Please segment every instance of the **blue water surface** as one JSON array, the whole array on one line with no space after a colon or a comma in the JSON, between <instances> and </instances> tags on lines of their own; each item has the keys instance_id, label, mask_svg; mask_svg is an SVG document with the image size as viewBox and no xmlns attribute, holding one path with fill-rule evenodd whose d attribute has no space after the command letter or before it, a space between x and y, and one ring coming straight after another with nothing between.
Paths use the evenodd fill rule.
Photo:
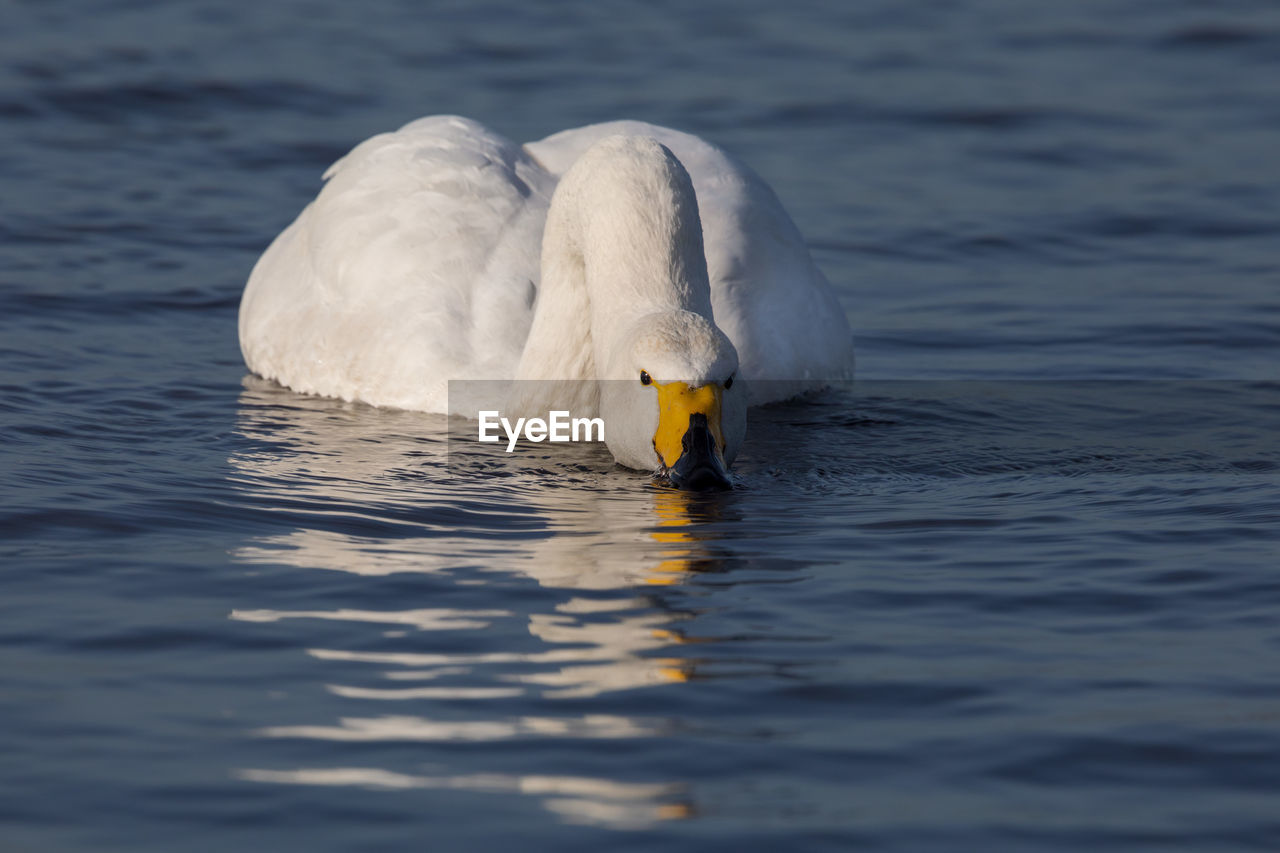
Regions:
<instances>
[{"instance_id":1,"label":"blue water surface","mask_svg":"<svg viewBox=\"0 0 1280 853\"><path fill-rule=\"evenodd\" d=\"M5 851L798 850L1271 850L1280 838L1280 103L1280 8L1268 0L695 3L34 1L5 3L0 49L0 845ZM732 494L697 497L659 488L591 445L537 449L515 467L451 456L440 418L298 395L246 374L235 339L238 299L254 259L319 189L321 172L360 139L433 112L469 115L520 141L595 121L634 117L702 134L749 162L778 190L854 325L859 381L811 400L754 411Z\"/></svg>"}]
</instances>

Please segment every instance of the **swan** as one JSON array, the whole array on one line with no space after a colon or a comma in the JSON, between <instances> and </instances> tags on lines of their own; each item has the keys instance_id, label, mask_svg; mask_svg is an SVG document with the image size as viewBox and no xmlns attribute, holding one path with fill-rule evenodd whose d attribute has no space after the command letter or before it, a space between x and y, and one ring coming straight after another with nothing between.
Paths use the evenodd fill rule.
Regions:
<instances>
[{"instance_id":1,"label":"swan","mask_svg":"<svg viewBox=\"0 0 1280 853\"><path fill-rule=\"evenodd\" d=\"M853 350L848 321L793 223L770 188L748 166L694 135L631 120L571 129L521 147L468 118L433 115L363 141L326 171L321 192L271 244L251 271L240 306L238 337L249 370L297 391L406 409L450 414L449 380L512 379L505 408L520 414L560 409L605 420L605 442L619 463L688 488L723 488L744 435L747 406L780 400L853 375Z\"/></svg>"}]
</instances>

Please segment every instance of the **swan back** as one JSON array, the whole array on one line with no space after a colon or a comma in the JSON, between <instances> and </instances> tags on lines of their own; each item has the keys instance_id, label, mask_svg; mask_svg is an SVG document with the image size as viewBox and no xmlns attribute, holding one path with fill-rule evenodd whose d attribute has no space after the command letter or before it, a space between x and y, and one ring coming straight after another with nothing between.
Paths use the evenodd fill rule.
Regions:
<instances>
[{"instance_id":1,"label":"swan back","mask_svg":"<svg viewBox=\"0 0 1280 853\"><path fill-rule=\"evenodd\" d=\"M555 180L516 145L475 122L453 117L430 117L366 140L328 169L322 192L270 246L252 272L241 303L239 340L250 370L300 391L410 409L446 412L448 379L509 378L514 371L531 322L539 271L538 244Z\"/></svg>"}]
</instances>

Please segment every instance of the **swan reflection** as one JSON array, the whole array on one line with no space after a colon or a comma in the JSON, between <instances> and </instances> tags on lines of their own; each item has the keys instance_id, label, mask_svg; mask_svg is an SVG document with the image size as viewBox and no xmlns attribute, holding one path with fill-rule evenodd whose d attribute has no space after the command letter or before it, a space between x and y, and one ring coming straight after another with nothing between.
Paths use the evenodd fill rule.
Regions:
<instances>
[{"instance_id":1,"label":"swan reflection","mask_svg":"<svg viewBox=\"0 0 1280 853\"><path fill-rule=\"evenodd\" d=\"M642 829L658 821L685 818L692 815L692 808L685 803L661 801L680 794L678 785L622 783L596 778L562 776L486 774L447 776L429 776L399 773L376 768L333 768L329 769L282 771L251 769L241 771L236 775L248 781L317 786L352 786L385 790L438 789L517 793L540 797L545 807L568 823L603 826L619 829Z\"/></svg>"},{"instance_id":2,"label":"swan reflection","mask_svg":"<svg viewBox=\"0 0 1280 853\"><path fill-rule=\"evenodd\" d=\"M728 557L713 537L726 500L655 487L634 473L619 471L603 447L551 447L519 467L450 460L444 417L380 410L291 394L252 379L241 399L238 430L247 447L229 460L238 489L279 523L248 539L233 555L245 565L338 572L370 579L422 573L457 588L528 578L551 593L522 610L508 594L497 606L471 609L414 606L393 612L353 607L244 606L230 614L235 621L274 624L308 638L312 620L374 626L355 647L301 642L327 692L368 712L300 725L265 725L253 732L261 738L364 743L492 742L545 737L611 740L657 737L670 728L668 722L613 714L526 713L528 706L681 683L696 676L697 663L676 651L690 641L684 628L697 614L674 608L664 590L699 573L725 571ZM529 794L565 821L626 828L693 814L684 787L672 780L632 781L547 775L404 774L384 767L286 769L242 768L243 779L281 784L427 789L449 788ZM495 650L494 637L522 623L521 639ZM352 664L368 665L363 684L342 683L354 680ZM325 677L327 666L347 676Z\"/></svg>"}]
</instances>

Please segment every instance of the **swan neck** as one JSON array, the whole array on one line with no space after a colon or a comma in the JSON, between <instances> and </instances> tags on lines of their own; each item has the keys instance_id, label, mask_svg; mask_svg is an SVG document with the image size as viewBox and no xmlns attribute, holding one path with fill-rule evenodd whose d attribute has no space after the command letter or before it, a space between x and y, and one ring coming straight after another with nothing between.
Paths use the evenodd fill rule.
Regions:
<instances>
[{"instance_id":1,"label":"swan neck","mask_svg":"<svg viewBox=\"0 0 1280 853\"><path fill-rule=\"evenodd\" d=\"M519 370L521 378L599 379L609 351L643 316L659 312L690 311L712 320L710 291L697 201L689 174L670 151L653 140L615 137L594 145L566 174L553 196L542 243L542 280L534 318Z\"/></svg>"}]
</instances>

